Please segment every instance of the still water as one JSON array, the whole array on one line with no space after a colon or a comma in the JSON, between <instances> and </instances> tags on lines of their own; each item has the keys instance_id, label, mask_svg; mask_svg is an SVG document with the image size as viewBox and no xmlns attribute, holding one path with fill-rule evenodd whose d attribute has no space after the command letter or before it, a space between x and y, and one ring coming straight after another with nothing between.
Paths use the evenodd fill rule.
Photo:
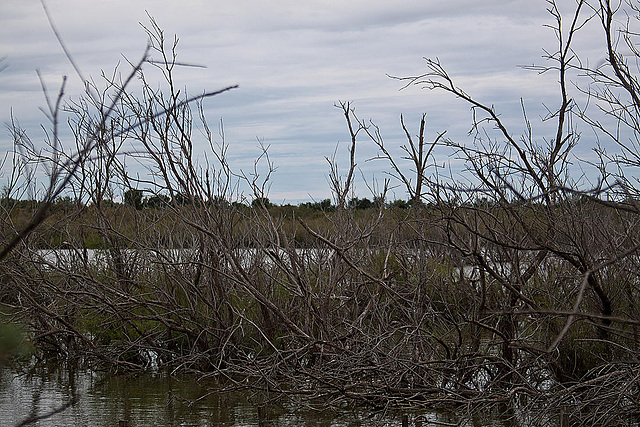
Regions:
<instances>
[{"instance_id":1,"label":"still water","mask_svg":"<svg viewBox=\"0 0 640 427\"><path fill-rule=\"evenodd\" d=\"M318 411L284 402L270 401L265 394L251 391L233 392L220 392L222 385L214 380L199 380L193 376L168 377L163 375L146 373L134 375L128 374L117 375L59 366L16 370L5 366L0 368L0 426L16 426L28 418L46 415L67 403L69 407L54 415L30 424L37 426L117 426L122 422L127 422L129 427L148 426L402 426L402 415L406 416L410 426L419 425L425 426L504 425L485 419L479 425L477 420L458 419L450 414L403 412L377 412L347 409L339 413L331 411Z\"/></svg>"}]
</instances>

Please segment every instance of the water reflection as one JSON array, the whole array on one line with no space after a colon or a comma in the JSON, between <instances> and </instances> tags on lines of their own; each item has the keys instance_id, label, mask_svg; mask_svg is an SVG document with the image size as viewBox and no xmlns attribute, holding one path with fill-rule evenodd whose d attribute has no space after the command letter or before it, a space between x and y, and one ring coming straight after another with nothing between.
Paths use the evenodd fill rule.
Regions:
<instances>
[{"instance_id":1,"label":"water reflection","mask_svg":"<svg viewBox=\"0 0 640 427\"><path fill-rule=\"evenodd\" d=\"M390 426L402 426L403 420L410 426L514 426L521 425L500 417L473 416L469 418L440 413L350 410L340 413L329 411L315 411L282 401L269 400L269 396L251 391L235 392L220 392L223 385L214 380L198 380L192 376L171 377L146 373L114 375L65 366L40 367L18 370L0 366L0 426L14 426L29 417L43 416L69 403L68 409L29 425L44 426L117 426L122 422L130 427L145 426Z\"/></svg>"},{"instance_id":2,"label":"water reflection","mask_svg":"<svg viewBox=\"0 0 640 427\"><path fill-rule=\"evenodd\" d=\"M114 375L70 368L50 367L19 371L3 366L0 370L0 426L13 426L31 416L42 416L69 402L76 396L78 400L66 410L30 425L45 426L118 426L120 421L127 421L129 426L253 426L257 425L284 426L308 425L325 426L400 425L400 414L378 414L362 412L351 412L343 414L297 410L282 403L272 403L264 406L265 396L250 392L217 393L221 385L214 380L197 381L191 376L170 377L159 375L142 374L136 375Z\"/></svg>"}]
</instances>

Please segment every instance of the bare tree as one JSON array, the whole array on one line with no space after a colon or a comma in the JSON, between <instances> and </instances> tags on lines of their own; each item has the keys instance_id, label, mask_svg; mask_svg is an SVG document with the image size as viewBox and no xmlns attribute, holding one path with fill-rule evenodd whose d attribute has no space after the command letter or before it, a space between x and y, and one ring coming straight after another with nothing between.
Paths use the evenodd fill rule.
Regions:
<instances>
[{"instance_id":1,"label":"bare tree","mask_svg":"<svg viewBox=\"0 0 640 427\"><path fill-rule=\"evenodd\" d=\"M76 142L70 152L53 138L44 157L15 127L14 136L25 145L22 155L57 172L42 206L49 206L24 228L15 226L11 208L2 211L7 245L2 259L3 303L31 327L39 350L123 369L167 369L223 376L238 388L249 387L285 395L303 404L338 408L351 401L382 408L392 405L426 408L496 408L513 418L524 412L536 423L553 422L557 408L569 408L570 422L615 423L636 415L638 400L639 287L637 183L632 172L636 166L637 116L632 21L616 28L617 15L635 4L578 1L567 22L551 0L548 7L558 44L535 71L557 74L559 97L544 121L554 129L543 135L521 102L525 133L512 133L495 107L466 93L438 60L426 60L427 72L403 82L449 93L472 107L471 141L453 140L440 131L430 143L425 135L426 115L421 117L417 136L399 119L407 141L398 160L375 124L359 120L351 103L338 103L348 128L347 170L338 170L337 152L330 160L329 180L337 207L309 214L301 209L268 204L270 180L275 168L264 145L252 171L237 171L231 166L222 122L216 135L208 126L201 99L231 88L192 97L177 87L177 39L168 39L154 20L147 29L150 40L149 54L134 69L143 87L137 92L128 89L128 80L105 75L84 98L67 105ZM358 145L362 139L373 142L414 204L428 200L420 209L399 210L381 203L364 210L349 202L355 187ZM587 189L571 176L583 125L616 142L619 153L600 150L599 183ZM609 50L607 65L589 68L573 46L583 27L600 24ZM467 181L456 181L428 168L435 153L444 150L465 160ZM148 196L138 205L109 200L109 191ZM152 85L141 67L150 63L163 73L163 86ZM133 157L148 168L146 174L133 173L124 159ZM614 130L589 107L595 105L627 133ZM76 204L55 204L64 189L73 189ZM71 244L47 257L40 249L61 247L61 240ZM618 53L623 40L632 57ZM579 94L590 94L589 105L580 102ZM89 241L99 248L91 259ZM409 160L409 173L399 159Z\"/></svg>"}]
</instances>

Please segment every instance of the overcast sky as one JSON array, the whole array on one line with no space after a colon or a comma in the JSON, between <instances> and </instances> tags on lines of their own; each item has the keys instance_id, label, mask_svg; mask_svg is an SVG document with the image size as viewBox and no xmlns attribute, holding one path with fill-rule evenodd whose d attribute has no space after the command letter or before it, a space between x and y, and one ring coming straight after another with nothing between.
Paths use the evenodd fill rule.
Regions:
<instances>
[{"instance_id":1,"label":"overcast sky","mask_svg":"<svg viewBox=\"0 0 640 427\"><path fill-rule=\"evenodd\" d=\"M556 50L555 34L544 25L552 23L545 0L419 0L399 1L353 0L346 1L180 0L50 0L46 3L64 40L85 76L99 77L101 70L111 73L117 63L126 72L126 59L138 61L148 41L140 23L148 24L148 12L168 34L179 36L178 60L208 67L204 69L182 68L177 71L178 85L195 94L238 83L239 88L204 102L209 122L216 132L219 119L223 119L232 168L248 170L259 153L258 140L267 145L276 169L269 196L272 200L292 202L329 197L327 158L337 149L337 160L342 167L346 167L348 132L341 111L333 105L340 101L351 101L360 119L372 119L381 129L388 145L397 147L404 142L399 121L400 113L415 134L422 113L427 113L427 135L428 139L447 129L449 138L466 139L471 116L467 105L445 94L414 87L400 90L404 84L387 76L416 76L426 71L424 57L438 58L460 86L477 99L494 106L515 129L523 128L520 112L520 98L524 99L534 119L542 114L542 102L552 106L558 103L556 77L524 70L519 66L544 63L542 49ZM49 89L55 93L63 75L69 75L68 97L78 97L82 86L54 37L39 0L2 0L0 7L0 53L7 68L0 73L0 121L9 122L11 110L36 144L44 138L37 124L47 122L39 107L46 105L35 69L40 70ZM365 161L376 154L374 146L363 138L358 147L359 195L371 197L362 179L383 181L387 164L382 161ZM594 62L604 53L599 33L586 28L576 45ZM0 148L6 152L12 141L5 130L0 135ZM456 166L455 159L436 153L436 161ZM570 11L574 0L559 0ZM407 198L400 187L394 196Z\"/></svg>"}]
</instances>

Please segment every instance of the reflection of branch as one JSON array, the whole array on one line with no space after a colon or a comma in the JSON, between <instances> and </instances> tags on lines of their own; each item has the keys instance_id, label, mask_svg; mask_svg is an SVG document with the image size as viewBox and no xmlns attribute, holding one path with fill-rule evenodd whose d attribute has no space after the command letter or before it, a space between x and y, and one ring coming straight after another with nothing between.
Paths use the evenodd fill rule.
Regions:
<instances>
[{"instance_id":1,"label":"reflection of branch","mask_svg":"<svg viewBox=\"0 0 640 427\"><path fill-rule=\"evenodd\" d=\"M74 405L78 400L78 398L75 394L70 400L61 406L43 415L38 416L34 415L29 416L24 420L14 427L20 427L32 424L34 424L39 421L45 419L62 412Z\"/></svg>"}]
</instances>

